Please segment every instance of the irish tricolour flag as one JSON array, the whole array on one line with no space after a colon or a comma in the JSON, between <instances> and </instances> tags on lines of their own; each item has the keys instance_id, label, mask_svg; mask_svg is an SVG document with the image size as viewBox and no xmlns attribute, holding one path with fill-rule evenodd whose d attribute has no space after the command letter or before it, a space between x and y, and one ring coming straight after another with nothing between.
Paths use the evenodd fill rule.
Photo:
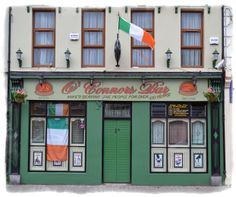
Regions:
<instances>
[{"instance_id":1,"label":"irish tricolour flag","mask_svg":"<svg viewBox=\"0 0 236 197\"><path fill-rule=\"evenodd\" d=\"M154 49L155 41L152 36L152 35L147 32L141 28L133 24L128 22L124 19L120 17L119 18L119 29L120 29L129 34L130 34L130 36L139 41L145 43L153 49Z\"/></svg>"},{"instance_id":2,"label":"irish tricolour flag","mask_svg":"<svg viewBox=\"0 0 236 197\"><path fill-rule=\"evenodd\" d=\"M48 118L47 125L47 160L50 161L66 161L68 157L68 119L66 118Z\"/></svg>"}]
</instances>

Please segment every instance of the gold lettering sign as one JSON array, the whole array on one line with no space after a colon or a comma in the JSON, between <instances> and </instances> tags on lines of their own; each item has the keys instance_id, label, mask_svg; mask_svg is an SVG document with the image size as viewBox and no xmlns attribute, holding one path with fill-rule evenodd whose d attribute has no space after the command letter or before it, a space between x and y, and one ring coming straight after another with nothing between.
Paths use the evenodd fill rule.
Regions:
<instances>
[{"instance_id":1,"label":"gold lettering sign","mask_svg":"<svg viewBox=\"0 0 236 197\"><path fill-rule=\"evenodd\" d=\"M168 108L168 115L174 117L188 117L189 115L189 105L187 104L170 104Z\"/></svg>"}]
</instances>

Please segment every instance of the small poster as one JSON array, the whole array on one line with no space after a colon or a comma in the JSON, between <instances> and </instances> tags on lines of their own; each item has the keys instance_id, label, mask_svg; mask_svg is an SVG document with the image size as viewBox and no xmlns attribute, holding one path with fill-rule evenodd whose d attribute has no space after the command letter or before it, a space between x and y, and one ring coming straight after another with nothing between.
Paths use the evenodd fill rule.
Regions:
<instances>
[{"instance_id":1,"label":"small poster","mask_svg":"<svg viewBox=\"0 0 236 197\"><path fill-rule=\"evenodd\" d=\"M174 168L183 168L183 153L174 153Z\"/></svg>"},{"instance_id":2,"label":"small poster","mask_svg":"<svg viewBox=\"0 0 236 197\"><path fill-rule=\"evenodd\" d=\"M189 115L189 105L187 104L170 104L168 108L168 115L172 117L188 117Z\"/></svg>"},{"instance_id":3,"label":"small poster","mask_svg":"<svg viewBox=\"0 0 236 197\"><path fill-rule=\"evenodd\" d=\"M163 153L154 153L154 168L163 168Z\"/></svg>"},{"instance_id":4,"label":"small poster","mask_svg":"<svg viewBox=\"0 0 236 197\"><path fill-rule=\"evenodd\" d=\"M193 156L194 164L194 168L203 168L203 153L194 153Z\"/></svg>"},{"instance_id":5,"label":"small poster","mask_svg":"<svg viewBox=\"0 0 236 197\"><path fill-rule=\"evenodd\" d=\"M73 152L73 167L82 167L82 152Z\"/></svg>"},{"instance_id":6,"label":"small poster","mask_svg":"<svg viewBox=\"0 0 236 197\"><path fill-rule=\"evenodd\" d=\"M43 152L41 151L34 151L33 154L33 166L42 166L43 164Z\"/></svg>"},{"instance_id":7,"label":"small poster","mask_svg":"<svg viewBox=\"0 0 236 197\"><path fill-rule=\"evenodd\" d=\"M53 161L53 166L62 166L62 161Z\"/></svg>"}]
</instances>

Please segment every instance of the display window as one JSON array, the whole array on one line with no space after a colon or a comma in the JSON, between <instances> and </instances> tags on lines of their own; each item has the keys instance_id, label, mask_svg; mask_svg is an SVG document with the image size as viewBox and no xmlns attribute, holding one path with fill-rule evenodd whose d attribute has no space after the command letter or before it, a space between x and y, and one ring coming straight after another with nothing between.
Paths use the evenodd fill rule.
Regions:
<instances>
[{"instance_id":1,"label":"display window","mask_svg":"<svg viewBox=\"0 0 236 197\"><path fill-rule=\"evenodd\" d=\"M151 148L151 172L207 172L207 143L206 120L207 116L205 103L151 103L151 138L150 142Z\"/></svg>"},{"instance_id":2,"label":"display window","mask_svg":"<svg viewBox=\"0 0 236 197\"><path fill-rule=\"evenodd\" d=\"M30 141L29 170L32 171L79 171L77 172L85 171L85 164L86 156L85 158L86 144L86 102L46 102L34 101L30 103Z\"/></svg>"}]
</instances>

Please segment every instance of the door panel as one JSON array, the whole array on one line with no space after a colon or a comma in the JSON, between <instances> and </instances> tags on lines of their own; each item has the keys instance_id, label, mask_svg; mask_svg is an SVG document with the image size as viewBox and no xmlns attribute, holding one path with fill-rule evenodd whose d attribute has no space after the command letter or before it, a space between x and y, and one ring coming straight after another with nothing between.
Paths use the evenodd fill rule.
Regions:
<instances>
[{"instance_id":1,"label":"door panel","mask_svg":"<svg viewBox=\"0 0 236 197\"><path fill-rule=\"evenodd\" d=\"M105 120L104 123L104 182L120 182L124 183L126 182L130 182L130 121L128 120Z\"/></svg>"}]
</instances>

